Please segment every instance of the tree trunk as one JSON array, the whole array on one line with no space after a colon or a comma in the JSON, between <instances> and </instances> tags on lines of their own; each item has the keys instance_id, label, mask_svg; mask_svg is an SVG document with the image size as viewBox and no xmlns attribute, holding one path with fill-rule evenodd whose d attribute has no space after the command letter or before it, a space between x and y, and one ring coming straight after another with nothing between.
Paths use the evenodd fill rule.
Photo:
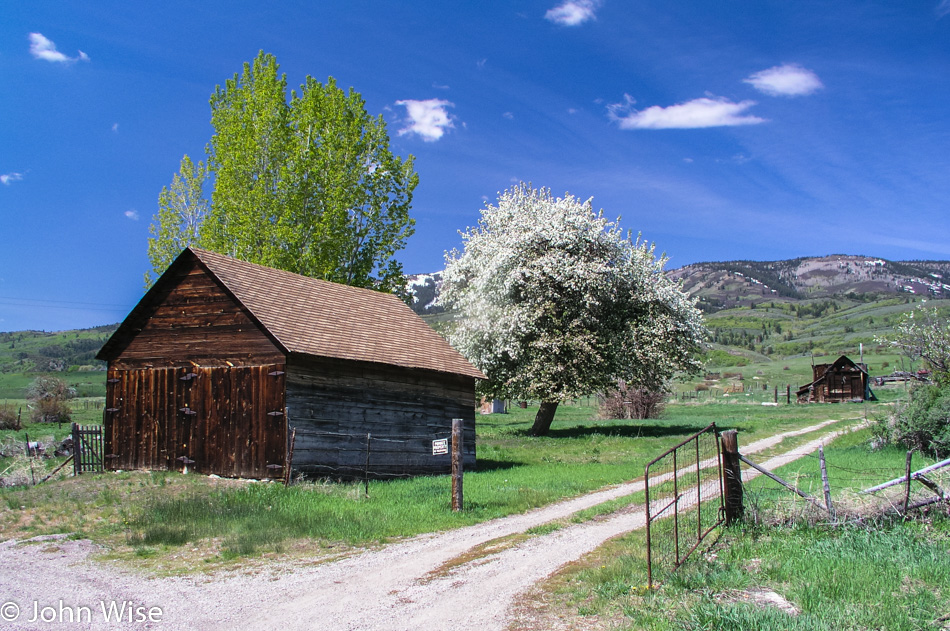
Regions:
<instances>
[{"instance_id":1,"label":"tree trunk","mask_svg":"<svg viewBox=\"0 0 950 631\"><path fill-rule=\"evenodd\" d=\"M543 436L547 435L553 421L558 404L558 401L552 402L542 402L531 430L532 435L537 436Z\"/></svg>"}]
</instances>

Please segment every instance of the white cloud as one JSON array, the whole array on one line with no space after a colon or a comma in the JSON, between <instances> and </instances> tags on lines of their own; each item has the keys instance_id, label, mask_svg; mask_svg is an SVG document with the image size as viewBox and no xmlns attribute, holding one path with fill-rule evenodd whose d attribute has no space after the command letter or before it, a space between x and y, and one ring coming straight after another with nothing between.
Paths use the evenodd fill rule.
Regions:
<instances>
[{"instance_id":1,"label":"white cloud","mask_svg":"<svg viewBox=\"0 0 950 631\"><path fill-rule=\"evenodd\" d=\"M10 183L22 180L24 176L20 173L13 172L9 173L0 175L0 182L4 185L10 185Z\"/></svg>"},{"instance_id":2,"label":"white cloud","mask_svg":"<svg viewBox=\"0 0 950 631\"><path fill-rule=\"evenodd\" d=\"M596 10L599 6L600 2L596 0L566 0L565 2L547 11L544 17L550 21L563 26L577 26L595 18L595 14Z\"/></svg>"},{"instance_id":3,"label":"white cloud","mask_svg":"<svg viewBox=\"0 0 950 631\"><path fill-rule=\"evenodd\" d=\"M29 33L28 38L30 42L30 52L35 58L48 61L54 63L68 63L80 60L85 61L91 60L87 54L80 50L77 58L70 57L58 51L54 42L39 33Z\"/></svg>"},{"instance_id":4,"label":"white cloud","mask_svg":"<svg viewBox=\"0 0 950 631\"><path fill-rule=\"evenodd\" d=\"M815 73L796 64L785 64L780 66L776 66L753 74L743 81L750 84L761 92L771 96L802 96L811 94L824 87L821 81Z\"/></svg>"},{"instance_id":5,"label":"white cloud","mask_svg":"<svg viewBox=\"0 0 950 631\"><path fill-rule=\"evenodd\" d=\"M938 19L950 14L950 0L942 0L935 9Z\"/></svg>"},{"instance_id":6,"label":"white cloud","mask_svg":"<svg viewBox=\"0 0 950 631\"><path fill-rule=\"evenodd\" d=\"M111 128L111 129L113 133L117 133L119 128L119 124L116 122L115 124L114 122Z\"/></svg>"},{"instance_id":7,"label":"white cloud","mask_svg":"<svg viewBox=\"0 0 950 631\"><path fill-rule=\"evenodd\" d=\"M427 100L405 100L397 101L396 105L405 105L407 112L407 126L399 130L398 135L417 134L426 142L438 141L448 129L454 128L454 117L450 116L445 108L455 106L451 102L440 99L429 99Z\"/></svg>"},{"instance_id":8,"label":"white cloud","mask_svg":"<svg viewBox=\"0 0 950 631\"><path fill-rule=\"evenodd\" d=\"M755 104L755 100L735 103L725 98L701 98L666 107L654 106L641 110L636 110L631 106L636 102L629 95L625 95L625 102L608 105L608 116L619 124L621 129L688 129L759 124L767 120L743 113Z\"/></svg>"},{"instance_id":9,"label":"white cloud","mask_svg":"<svg viewBox=\"0 0 950 631\"><path fill-rule=\"evenodd\" d=\"M124 216L132 220L136 221L139 219L139 215L138 211L134 209L129 210L125 211Z\"/></svg>"},{"instance_id":10,"label":"white cloud","mask_svg":"<svg viewBox=\"0 0 950 631\"><path fill-rule=\"evenodd\" d=\"M514 114L511 112L505 112L501 115L506 119L511 120L515 118Z\"/></svg>"}]
</instances>

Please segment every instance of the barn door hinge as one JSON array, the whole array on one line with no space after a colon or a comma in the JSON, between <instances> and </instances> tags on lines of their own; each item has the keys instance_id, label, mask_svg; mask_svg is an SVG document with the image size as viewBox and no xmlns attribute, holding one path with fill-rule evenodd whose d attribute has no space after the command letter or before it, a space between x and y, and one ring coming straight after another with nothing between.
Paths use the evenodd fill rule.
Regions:
<instances>
[{"instance_id":1,"label":"barn door hinge","mask_svg":"<svg viewBox=\"0 0 950 631\"><path fill-rule=\"evenodd\" d=\"M117 378L112 377L114 378L111 378L107 379L107 383L117 383L121 380Z\"/></svg>"},{"instance_id":2,"label":"barn door hinge","mask_svg":"<svg viewBox=\"0 0 950 631\"><path fill-rule=\"evenodd\" d=\"M279 376L285 374L285 371L276 370L274 371L270 372L269 371L268 376Z\"/></svg>"},{"instance_id":3,"label":"barn door hinge","mask_svg":"<svg viewBox=\"0 0 950 631\"><path fill-rule=\"evenodd\" d=\"M198 376L196 373L190 372L179 378L181 379L179 380L185 381L189 381L196 378Z\"/></svg>"},{"instance_id":4,"label":"barn door hinge","mask_svg":"<svg viewBox=\"0 0 950 631\"><path fill-rule=\"evenodd\" d=\"M184 407L179 409L179 411L187 415L195 415L198 413L188 407Z\"/></svg>"},{"instance_id":5,"label":"barn door hinge","mask_svg":"<svg viewBox=\"0 0 950 631\"><path fill-rule=\"evenodd\" d=\"M282 416L285 412L277 410L279 411L272 411L267 413L268 416L272 416L274 417L278 416Z\"/></svg>"},{"instance_id":6,"label":"barn door hinge","mask_svg":"<svg viewBox=\"0 0 950 631\"><path fill-rule=\"evenodd\" d=\"M118 411L120 409L116 407L112 407L110 408L106 408L105 411L110 413L114 413Z\"/></svg>"}]
</instances>

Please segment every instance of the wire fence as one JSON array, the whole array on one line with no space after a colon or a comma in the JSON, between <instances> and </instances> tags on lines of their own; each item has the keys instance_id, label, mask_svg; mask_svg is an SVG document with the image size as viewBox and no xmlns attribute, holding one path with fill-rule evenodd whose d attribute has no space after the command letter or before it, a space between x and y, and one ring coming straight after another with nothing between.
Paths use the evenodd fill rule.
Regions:
<instances>
[{"instance_id":1,"label":"wire fence","mask_svg":"<svg viewBox=\"0 0 950 631\"><path fill-rule=\"evenodd\" d=\"M950 466L944 466L926 474L922 482L916 477L874 492L864 492L881 483L907 477L907 464L890 463L875 467L855 467L835 461L835 454L825 452L825 463L833 511L822 508L824 501L815 502L805 499L763 476L743 484L746 518L761 524L802 523L817 523L859 521L889 513L902 515L909 509L926 505L941 497L927 482L934 484L942 493L950 492ZM789 452L797 459L793 465L783 467L780 472L783 479L797 489L816 498L822 498L823 486L820 457L818 452ZM934 464L937 460L914 454L911 469L914 472Z\"/></svg>"}]
</instances>

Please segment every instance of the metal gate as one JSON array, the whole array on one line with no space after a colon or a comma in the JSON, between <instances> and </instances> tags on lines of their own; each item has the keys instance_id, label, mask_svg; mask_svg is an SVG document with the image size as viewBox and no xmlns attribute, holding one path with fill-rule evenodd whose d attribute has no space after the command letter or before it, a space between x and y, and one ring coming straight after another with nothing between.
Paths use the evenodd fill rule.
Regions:
<instances>
[{"instance_id":1,"label":"metal gate","mask_svg":"<svg viewBox=\"0 0 950 631\"><path fill-rule=\"evenodd\" d=\"M103 472L103 426L81 426L74 423L72 427L74 458L74 474L79 475L85 472Z\"/></svg>"},{"instance_id":2,"label":"metal gate","mask_svg":"<svg viewBox=\"0 0 950 631\"><path fill-rule=\"evenodd\" d=\"M665 576L680 567L709 533L724 521L720 448L717 429L714 423L682 442L647 464L645 474L648 583L650 588L654 587L657 575ZM716 504L702 504L714 499L718 500Z\"/></svg>"}]
</instances>

